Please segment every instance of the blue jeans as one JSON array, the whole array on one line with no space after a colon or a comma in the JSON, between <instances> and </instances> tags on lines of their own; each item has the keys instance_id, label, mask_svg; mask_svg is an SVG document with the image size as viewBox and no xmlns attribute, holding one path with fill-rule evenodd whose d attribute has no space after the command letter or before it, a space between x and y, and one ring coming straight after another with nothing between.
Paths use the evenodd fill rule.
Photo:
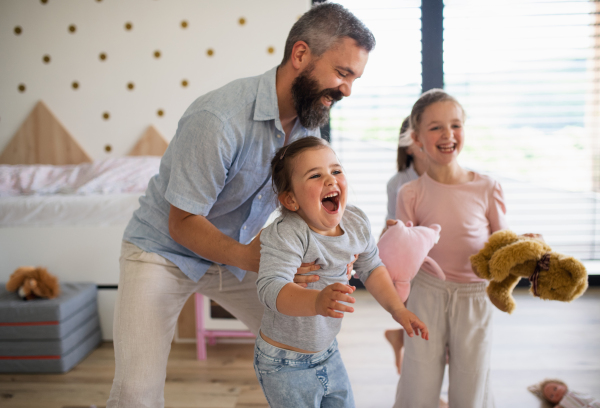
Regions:
<instances>
[{"instance_id":1,"label":"blue jeans","mask_svg":"<svg viewBox=\"0 0 600 408\"><path fill-rule=\"evenodd\" d=\"M255 344L254 368L258 379L268 402L271 408L355 408L353 395L348 376L337 347L337 340L333 341L327 349L317 353L301 353L276 347L264 341L259 334Z\"/></svg>"}]
</instances>

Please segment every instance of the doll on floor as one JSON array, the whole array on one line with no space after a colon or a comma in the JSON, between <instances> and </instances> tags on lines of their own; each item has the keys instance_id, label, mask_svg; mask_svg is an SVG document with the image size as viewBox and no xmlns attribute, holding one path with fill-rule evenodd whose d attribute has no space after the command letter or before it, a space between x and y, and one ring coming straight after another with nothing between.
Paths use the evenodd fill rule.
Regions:
<instances>
[{"instance_id":1,"label":"doll on floor","mask_svg":"<svg viewBox=\"0 0 600 408\"><path fill-rule=\"evenodd\" d=\"M528 390L547 402L551 403L554 408L600 408L600 400L589 395L569 390L568 386L563 381L555 379L546 379L539 383L528 387Z\"/></svg>"}]
</instances>

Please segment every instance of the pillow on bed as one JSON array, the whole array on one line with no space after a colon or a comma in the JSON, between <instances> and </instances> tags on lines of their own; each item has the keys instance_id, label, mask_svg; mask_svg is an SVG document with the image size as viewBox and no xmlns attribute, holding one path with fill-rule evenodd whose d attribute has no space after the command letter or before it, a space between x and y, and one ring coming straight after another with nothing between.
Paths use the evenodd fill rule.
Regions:
<instances>
[{"instance_id":1,"label":"pillow on bed","mask_svg":"<svg viewBox=\"0 0 600 408\"><path fill-rule=\"evenodd\" d=\"M151 156L142 156L140 157L129 157L110 159L92 163L90 171L92 177L83 184L79 186L75 192L77 194L108 194L145 192L149 181L154 175L158 174L161 157Z\"/></svg>"},{"instance_id":2,"label":"pillow on bed","mask_svg":"<svg viewBox=\"0 0 600 408\"><path fill-rule=\"evenodd\" d=\"M159 172L160 157L149 156L143 157L128 157L108 159L91 163L85 163L77 165L64 165L60 166L48 165L0 165L0 197L24 195L75 194L85 195L92 194L143 193L146 189L150 178Z\"/></svg>"}]
</instances>

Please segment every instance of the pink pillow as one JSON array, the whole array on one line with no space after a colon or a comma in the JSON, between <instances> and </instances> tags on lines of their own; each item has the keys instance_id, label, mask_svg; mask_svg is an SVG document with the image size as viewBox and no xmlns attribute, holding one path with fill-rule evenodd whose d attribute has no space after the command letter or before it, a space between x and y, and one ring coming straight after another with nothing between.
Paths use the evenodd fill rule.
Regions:
<instances>
[{"instance_id":1,"label":"pink pillow","mask_svg":"<svg viewBox=\"0 0 600 408\"><path fill-rule=\"evenodd\" d=\"M417 273L423 263L427 263L436 272L435 276L445 281L445 274L436 262L427 255L433 246L439 239L441 228L439 224L434 224L429 227L419 226L414 227L410 221L405 225L400 221L394 225L389 227L380 239L378 245L380 257L388 270L398 293L403 302L407 300L410 290L410 281Z\"/></svg>"}]
</instances>

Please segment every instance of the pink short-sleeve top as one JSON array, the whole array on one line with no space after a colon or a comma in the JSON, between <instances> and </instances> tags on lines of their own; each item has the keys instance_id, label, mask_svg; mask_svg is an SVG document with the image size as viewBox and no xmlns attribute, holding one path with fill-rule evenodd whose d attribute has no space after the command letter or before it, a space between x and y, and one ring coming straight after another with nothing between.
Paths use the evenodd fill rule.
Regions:
<instances>
[{"instance_id":1,"label":"pink short-sleeve top","mask_svg":"<svg viewBox=\"0 0 600 408\"><path fill-rule=\"evenodd\" d=\"M509 228L505 217L506 211L502 189L497 181L488 176L475 173L472 181L462 184L445 184L435 181L425 172L421 177L406 184L400 189L397 200L396 217L404 222L411 221L416 225L427 226L438 223L442 228L439 242L433 248L429 254L439 265L445 273L448 281L460 283L468 283L484 281L472 272L469 257L480 250L493 232Z\"/></svg>"}]
</instances>

